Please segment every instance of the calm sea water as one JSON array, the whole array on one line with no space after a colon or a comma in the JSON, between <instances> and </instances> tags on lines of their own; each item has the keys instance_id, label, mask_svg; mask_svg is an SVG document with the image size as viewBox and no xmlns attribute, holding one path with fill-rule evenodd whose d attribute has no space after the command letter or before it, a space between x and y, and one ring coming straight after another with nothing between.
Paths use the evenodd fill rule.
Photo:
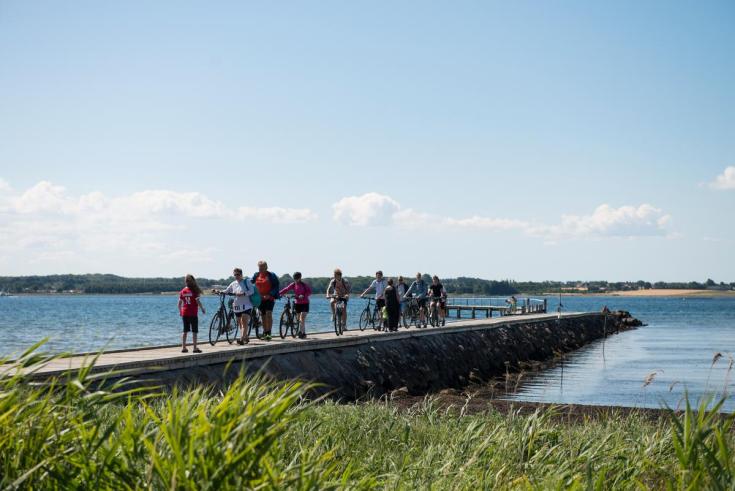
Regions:
<instances>
[{"instance_id":1,"label":"calm sea water","mask_svg":"<svg viewBox=\"0 0 735 491\"><path fill-rule=\"evenodd\" d=\"M564 311L598 311L604 304L613 309L626 309L649 325L643 328L609 337L566 356L563 364L527 379L510 398L530 401L658 407L663 403L676 407L686 389L694 400L707 392L722 394L726 385L729 394L735 391L735 378L728 369L729 355L735 353L735 298L708 299L595 297L564 297ZM45 350L80 352L178 343L181 327L176 307L177 297L153 295L121 296L30 296L0 297L0 356L8 356L21 351L44 337L50 338ZM308 322L309 332L331 330L328 304L324 298L313 297ZM212 311L216 310L218 299L212 296L203 298L208 314L200 317L200 335L205 338ZM349 305L349 326L356 326L359 313L365 301L353 298ZM729 396L725 410L735 411L735 400ZM725 355L713 366L712 362L715 352ZM549 298L549 309L555 310L557 298ZM644 379L654 373L653 381L644 388ZM282 305L277 305L273 317L280 316Z\"/></svg>"},{"instance_id":2,"label":"calm sea water","mask_svg":"<svg viewBox=\"0 0 735 491\"><path fill-rule=\"evenodd\" d=\"M735 398L729 395L735 392L735 373L731 373L730 363L735 353L735 298L692 299L668 298L575 297L561 299L569 310L589 310L603 302L613 309L625 309L648 324L648 326L609 337L590 344L575 352L566 355L562 364L542 372L525 381L510 399L529 401L641 407L681 406L685 392L694 403L706 394L727 398L723 409L728 412L735 412ZM723 357L713 364L714 353L722 353ZM649 385L643 385L649 375L653 377Z\"/></svg>"}]
</instances>

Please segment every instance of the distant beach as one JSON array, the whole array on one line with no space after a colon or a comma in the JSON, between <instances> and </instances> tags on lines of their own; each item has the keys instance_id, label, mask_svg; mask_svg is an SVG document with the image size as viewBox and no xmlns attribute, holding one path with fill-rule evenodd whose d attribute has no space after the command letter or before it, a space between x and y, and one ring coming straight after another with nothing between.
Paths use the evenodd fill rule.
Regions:
<instances>
[{"instance_id":1,"label":"distant beach","mask_svg":"<svg viewBox=\"0 0 735 491\"><path fill-rule=\"evenodd\" d=\"M636 290L611 292L603 295L634 297L735 297L735 291L731 290L709 290L687 289L647 289L643 290Z\"/></svg>"}]
</instances>

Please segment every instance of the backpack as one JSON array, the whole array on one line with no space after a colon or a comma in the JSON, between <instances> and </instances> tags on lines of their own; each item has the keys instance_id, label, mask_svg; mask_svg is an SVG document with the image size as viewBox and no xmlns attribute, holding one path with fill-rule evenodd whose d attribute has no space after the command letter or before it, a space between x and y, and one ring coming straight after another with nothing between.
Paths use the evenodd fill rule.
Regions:
<instances>
[{"instance_id":1,"label":"backpack","mask_svg":"<svg viewBox=\"0 0 735 491\"><path fill-rule=\"evenodd\" d=\"M252 304L254 308L258 308L261 304L262 298L257 288L254 284L250 283L253 288L253 294L249 297Z\"/></svg>"}]
</instances>

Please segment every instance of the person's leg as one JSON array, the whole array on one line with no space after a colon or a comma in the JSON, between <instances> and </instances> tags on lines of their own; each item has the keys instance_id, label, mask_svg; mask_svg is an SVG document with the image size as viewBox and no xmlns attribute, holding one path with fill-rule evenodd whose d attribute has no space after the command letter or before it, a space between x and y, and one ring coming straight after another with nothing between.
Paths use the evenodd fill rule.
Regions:
<instances>
[{"instance_id":1,"label":"person's leg","mask_svg":"<svg viewBox=\"0 0 735 491\"><path fill-rule=\"evenodd\" d=\"M196 317L192 317L190 323L191 321L191 327L193 343L193 352L198 353L202 351L197 347L198 325L198 316Z\"/></svg>"},{"instance_id":2,"label":"person's leg","mask_svg":"<svg viewBox=\"0 0 735 491\"><path fill-rule=\"evenodd\" d=\"M264 324L264 330L267 335L271 334L272 325L273 321L272 310L266 310L263 322Z\"/></svg>"},{"instance_id":3,"label":"person's leg","mask_svg":"<svg viewBox=\"0 0 735 491\"><path fill-rule=\"evenodd\" d=\"M189 323L187 317L183 316L182 317L183 326L182 341L182 352L186 352L188 351L186 347L187 337L190 327L189 328Z\"/></svg>"},{"instance_id":4,"label":"person's leg","mask_svg":"<svg viewBox=\"0 0 735 491\"><path fill-rule=\"evenodd\" d=\"M246 342L250 341L249 340L248 331L249 330L250 318L251 317L248 313L244 313L241 317L242 321L241 328L242 336L241 338Z\"/></svg>"},{"instance_id":5,"label":"person's leg","mask_svg":"<svg viewBox=\"0 0 735 491\"><path fill-rule=\"evenodd\" d=\"M306 333L306 324L307 312L301 312L300 315L300 333L305 335Z\"/></svg>"}]
</instances>

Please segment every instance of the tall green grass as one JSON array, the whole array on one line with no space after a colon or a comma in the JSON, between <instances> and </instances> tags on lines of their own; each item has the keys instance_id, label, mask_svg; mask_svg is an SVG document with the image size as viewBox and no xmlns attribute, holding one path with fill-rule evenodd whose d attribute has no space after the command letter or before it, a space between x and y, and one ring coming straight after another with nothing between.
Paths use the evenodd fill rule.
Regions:
<instances>
[{"instance_id":1,"label":"tall green grass","mask_svg":"<svg viewBox=\"0 0 735 491\"><path fill-rule=\"evenodd\" d=\"M308 403L302 399L308 387L298 382L275 383L260 376L240 377L224 390L175 390L165 393L133 389L124 378L106 384L87 369L48 385L32 385L23 374L0 378L0 489L366 489L371 488L410 489L735 489L733 416L719 413L721 402L708 409L709 400L693 408L687 401L685 411L654 419L644 413L625 414L614 410L595 418L569 419L557 409L536 410L533 414L487 412L468 416L461 408L447 409L430 397L409 409L399 409L389 401L344 405L331 402ZM40 360L31 349L17 363L28 368Z\"/></svg>"}]
</instances>

